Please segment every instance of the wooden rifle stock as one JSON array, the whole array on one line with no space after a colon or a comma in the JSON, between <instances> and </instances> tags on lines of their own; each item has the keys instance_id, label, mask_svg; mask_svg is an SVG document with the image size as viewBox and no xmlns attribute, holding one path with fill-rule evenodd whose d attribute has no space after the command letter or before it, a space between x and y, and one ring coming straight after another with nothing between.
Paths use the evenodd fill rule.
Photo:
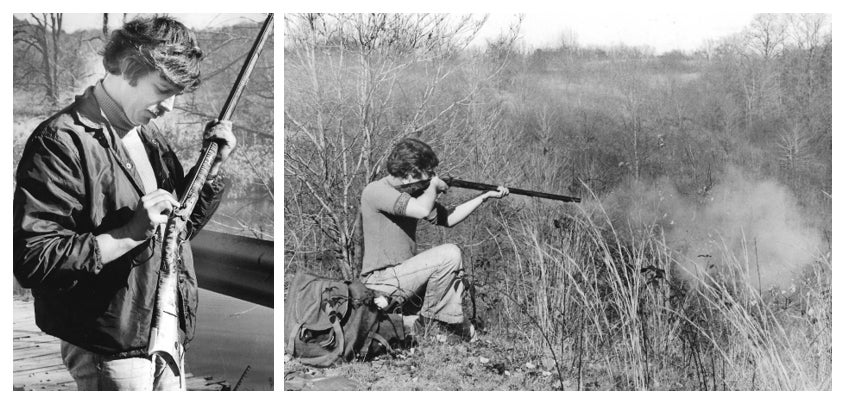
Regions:
<instances>
[{"instance_id":1,"label":"wooden rifle stock","mask_svg":"<svg viewBox=\"0 0 845 403\"><path fill-rule=\"evenodd\" d=\"M454 187L485 191L496 191L499 186L489 184L467 181L455 178L448 175L444 175L440 178L450 187ZM580 203L581 199L577 197L568 196L508 187L510 194L513 194L570 202ZM398 190L408 193L415 197L419 195L429 187L430 180L425 180L397 187Z\"/></svg>"},{"instance_id":2,"label":"wooden rifle stock","mask_svg":"<svg viewBox=\"0 0 845 403\"><path fill-rule=\"evenodd\" d=\"M162 265L160 271L148 351L151 357L158 355L164 359L172 370L180 375L180 381L183 388L185 380L183 346L179 343L178 330L179 325L178 266L180 243L186 239L185 226L199 197L200 191L206 180L211 166L217 155L218 143L206 140L195 173L180 200L180 207L171 212L165 227L162 250ZM272 26L273 13L269 13L251 49L219 116L219 120L229 120L243 92Z\"/></svg>"}]
</instances>

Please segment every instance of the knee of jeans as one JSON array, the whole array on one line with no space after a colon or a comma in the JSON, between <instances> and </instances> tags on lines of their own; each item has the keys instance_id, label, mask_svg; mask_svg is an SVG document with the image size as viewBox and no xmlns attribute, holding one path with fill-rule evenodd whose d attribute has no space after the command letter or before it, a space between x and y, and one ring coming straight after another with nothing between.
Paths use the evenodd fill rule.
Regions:
<instances>
[{"instance_id":1,"label":"knee of jeans","mask_svg":"<svg viewBox=\"0 0 845 403\"><path fill-rule=\"evenodd\" d=\"M462 253L460 249L457 245L453 244L445 244L441 246L443 255L442 255L445 261L452 264L457 271L461 266L462 258Z\"/></svg>"}]
</instances>

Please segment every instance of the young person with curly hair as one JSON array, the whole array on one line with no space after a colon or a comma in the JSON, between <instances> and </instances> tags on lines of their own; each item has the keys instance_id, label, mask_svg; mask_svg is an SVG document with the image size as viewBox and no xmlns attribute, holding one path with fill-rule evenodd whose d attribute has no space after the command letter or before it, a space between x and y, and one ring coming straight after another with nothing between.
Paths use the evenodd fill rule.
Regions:
<instances>
[{"instance_id":1,"label":"young person with curly hair","mask_svg":"<svg viewBox=\"0 0 845 403\"><path fill-rule=\"evenodd\" d=\"M475 328L463 317L462 296L464 290L461 249L453 244L443 244L417 254L416 231L418 221L424 219L436 225L452 227L462 221L490 198L500 198L508 195L508 189L500 186L497 191L486 192L452 209L447 209L435 200L448 189L448 185L436 175L435 170L440 161L429 145L417 139L407 138L397 142L386 161L387 176L366 186L361 197L361 210L364 239L364 251L361 277L364 284L374 290L407 301L422 299L420 314L406 317L406 327L418 331L435 323L471 342L475 336ZM397 190L400 186L429 179L429 186L420 194L413 195Z\"/></svg>"},{"instance_id":2,"label":"young person with curly hair","mask_svg":"<svg viewBox=\"0 0 845 403\"><path fill-rule=\"evenodd\" d=\"M113 33L102 54L107 75L65 108L39 125L29 138L17 169L14 197L13 236L14 273L21 286L33 289L36 323L45 332L61 339L61 358L81 390L184 390L185 384L179 373L159 358L151 359L147 352L161 259L161 228L193 174L185 174L166 136L152 121L173 109L176 96L199 87L202 52L192 31L173 18L159 16L132 20ZM219 142L219 151L188 224L189 237L199 231L218 207L225 185L217 171L237 144L229 122L211 122L207 126L203 137ZM185 349L194 335L197 304L197 285L189 242L183 242L179 261L180 331L178 343Z\"/></svg>"}]
</instances>

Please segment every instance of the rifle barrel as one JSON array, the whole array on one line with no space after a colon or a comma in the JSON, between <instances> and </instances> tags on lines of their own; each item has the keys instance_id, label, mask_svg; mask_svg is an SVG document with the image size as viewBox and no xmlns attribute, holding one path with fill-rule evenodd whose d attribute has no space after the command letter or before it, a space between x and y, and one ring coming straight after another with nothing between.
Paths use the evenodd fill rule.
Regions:
<instances>
[{"instance_id":1,"label":"rifle barrel","mask_svg":"<svg viewBox=\"0 0 845 403\"><path fill-rule=\"evenodd\" d=\"M249 77L257 61L259 55L269 35L274 16L274 13L269 13L266 18L257 37L253 44L239 73L235 83L229 94L219 115L217 120L230 120L233 113L249 80ZM198 191L207 177L208 169L216 156L218 149L218 144L214 142L206 142L201 151L197 166L206 168L196 170L188 188L180 200L183 205L197 193L189 190L196 187ZM192 203L196 201L194 196ZM191 210L194 205L190 205Z\"/></svg>"},{"instance_id":2,"label":"rifle barrel","mask_svg":"<svg viewBox=\"0 0 845 403\"><path fill-rule=\"evenodd\" d=\"M182 213L192 211L199 197L200 190L206 179L217 152L218 145L211 141L206 141L192 179L180 200L182 205L171 212L165 227L162 251L161 267L158 280L158 287L154 304L154 309L148 353L151 357L156 356L163 358L169 367L180 375L180 385L184 386L184 369L183 362L184 350L178 340L178 305L179 297L177 279L180 244L186 226L187 216ZM250 51L245 64L239 75L235 86L227 99L219 120L229 120L243 90L266 37L274 15L270 14L267 19L258 38Z\"/></svg>"},{"instance_id":3,"label":"rifle barrel","mask_svg":"<svg viewBox=\"0 0 845 403\"><path fill-rule=\"evenodd\" d=\"M543 198L557 200L567 202L573 202L577 203L581 201L581 199L577 197L568 196L515 188L508 187L509 192L513 194ZM452 178L444 178L444 181L450 186L469 189L485 191L496 191L499 186L488 184L468 181Z\"/></svg>"},{"instance_id":4,"label":"rifle barrel","mask_svg":"<svg viewBox=\"0 0 845 403\"><path fill-rule=\"evenodd\" d=\"M236 80L236 84L231 91L222 109L218 118L220 120L229 120L249 80L249 77L258 59L257 54L263 47L269 35L269 31L272 25L274 14L270 12L262 26L257 38L246 57L246 62L242 67Z\"/></svg>"}]
</instances>

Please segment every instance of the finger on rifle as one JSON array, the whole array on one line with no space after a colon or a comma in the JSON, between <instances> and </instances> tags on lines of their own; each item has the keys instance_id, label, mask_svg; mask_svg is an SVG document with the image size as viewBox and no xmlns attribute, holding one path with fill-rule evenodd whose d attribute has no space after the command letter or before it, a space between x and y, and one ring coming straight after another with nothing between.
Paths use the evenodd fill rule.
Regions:
<instances>
[{"instance_id":1,"label":"finger on rifle","mask_svg":"<svg viewBox=\"0 0 845 403\"><path fill-rule=\"evenodd\" d=\"M167 223L169 216L165 214L158 214L156 215L152 215L150 218L152 223L156 225L163 224Z\"/></svg>"},{"instance_id":2,"label":"finger on rifle","mask_svg":"<svg viewBox=\"0 0 845 403\"><path fill-rule=\"evenodd\" d=\"M142 199L143 203L148 209L161 203L166 203L168 208L175 207L179 207L180 203L174 198L172 194L163 189L159 189L146 195Z\"/></svg>"},{"instance_id":3,"label":"finger on rifle","mask_svg":"<svg viewBox=\"0 0 845 403\"><path fill-rule=\"evenodd\" d=\"M146 194L146 195L142 196L142 200L146 200L150 198L159 196L160 195L168 195L172 196L170 192L164 189L159 188L153 191Z\"/></svg>"},{"instance_id":4,"label":"finger on rifle","mask_svg":"<svg viewBox=\"0 0 845 403\"><path fill-rule=\"evenodd\" d=\"M205 132L205 140L212 139L227 140L223 133L227 132L226 131L231 132L232 128L232 121L229 120L219 121L216 119L207 125ZM217 130L216 127L219 125L225 127L225 131L221 130Z\"/></svg>"}]
</instances>

